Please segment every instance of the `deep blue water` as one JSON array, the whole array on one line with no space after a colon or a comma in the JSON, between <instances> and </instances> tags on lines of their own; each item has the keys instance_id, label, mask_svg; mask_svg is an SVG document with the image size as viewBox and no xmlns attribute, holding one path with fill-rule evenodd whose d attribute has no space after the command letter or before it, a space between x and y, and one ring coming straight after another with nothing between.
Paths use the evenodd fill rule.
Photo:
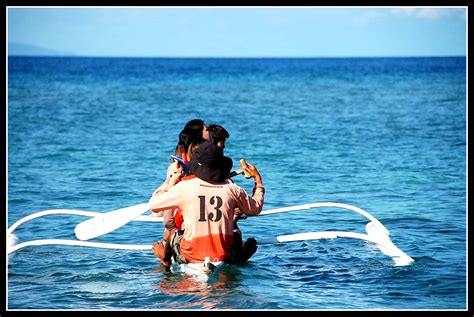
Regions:
<instances>
[{"instance_id":1,"label":"deep blue water","mask_svg":"<svg viewBox=\"0 0 474 317\"><path fill-rule=\"evenodd\" d=\"M463 310L467 309L466 232L466 58L209 59L30 58L9 57L8 65L8 225L36 211L62 208L104 212L144 202L162 181L179 132L188 120L196 118L223 125L232 135L226 144L226 154L234 159L234 168L242 157L259 167L266 188L265 209L317 202L342 202L362 208L380 220L389 230L392 241L416 261L410 266L395 266L392 260L370 244L352 239L320 240L261 246L248 264L225 268L214 282L203 284L184 276L174 276L166 272L151 252L109 250L64 246L39 246L22 249L11 258L7 267L9 309L111 310L120 309L216 309L403 310ZM245 237L265 238L284 234L328 230L347 230L364 233L365 218L334 207L245 219L239 223ZM78 216L58 215L39 218L23 225L15 232L21 241L50 238L74 239L73 227L86 218ZM150 244L162 236L162 224L133 222L95 241L134 244ZM235 181L250 192L252 181L237 177Z\"/></svg>"}]
</instances>

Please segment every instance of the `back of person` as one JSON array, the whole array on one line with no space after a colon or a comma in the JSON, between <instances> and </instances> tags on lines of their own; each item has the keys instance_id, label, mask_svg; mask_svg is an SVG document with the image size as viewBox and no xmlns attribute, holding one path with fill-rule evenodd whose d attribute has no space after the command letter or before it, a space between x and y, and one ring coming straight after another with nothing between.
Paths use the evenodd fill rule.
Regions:
<instances>
[{"instance_id":1,"label":"back of person","mask_svg":"<svg viewBox=\"0 0 474 317\"><path fill-rule=\"evenodd\" d=\"M222 149L210 142L205 142L194 155L188 166L193 175L185 177L178 183L165 192L158 195L153 195L150 200L150 209L155 212L172 207L182 210L185 230L179 241L179 252L186 262L202 262L207 255L214 261L226 261L231 254L233 239L233 219L235 207L248 215L258 215L263 208L264 192L259 172L253 167L253 176L256 182L253 194L251 198L244 189L233 183L227 178L232 167L232 159L224 157ZM155 250L154 252L160 259L164 258L163 251ZM173 241L177 231L170 236ZM161 248L161 243L154 244Z\"/></svg>"},{"instance_id":2,"label":"back of person","mask_svg":"<svg viewBox=\"0 0 474 317\"><path fill-rule=\"evenodd\" d=\"M185 230L180 244L181 248L181 254L190 262L200 262L207 256L211 256L211 261L222 261L230 255L230 251L233 241L233 233L232 235L234 209L237 205L235 190L233 185L229 180L219 184L213 184L205 181L195 176L184 177L176 186L181 187L180 191L186 193L186 198L179 207L182 210Z\"/></svg>"}]
</instances>

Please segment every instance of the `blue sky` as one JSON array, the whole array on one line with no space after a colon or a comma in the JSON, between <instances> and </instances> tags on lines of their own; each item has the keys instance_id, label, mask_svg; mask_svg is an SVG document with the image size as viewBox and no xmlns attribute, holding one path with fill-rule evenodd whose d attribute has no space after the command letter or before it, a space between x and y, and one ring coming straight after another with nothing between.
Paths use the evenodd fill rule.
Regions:
<instances>
[{"instance_id":1,"label":"blue sky","mask_svg":"<svg viewBox=\"0 0 474 317\"><path fill-rule=\"evenodd\" d=\"M75 55L88 56L191 57L335 57L388 56L439 56L466 55L466 17L467 7L262 7L221 7L17 7L7 7L8 43L26 44Z\"/></svg>"}]
</instances>

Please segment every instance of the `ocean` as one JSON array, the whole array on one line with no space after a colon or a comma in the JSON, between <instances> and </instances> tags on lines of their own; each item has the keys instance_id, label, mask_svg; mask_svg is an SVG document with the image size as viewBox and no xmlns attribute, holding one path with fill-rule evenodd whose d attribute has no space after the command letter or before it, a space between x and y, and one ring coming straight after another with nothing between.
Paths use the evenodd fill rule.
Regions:
<instances>
[{"instance_id":1,"label":"ocean","mask_svg":"<svg viewBox=\"0 0 474 317\"><path fill-rule=\"evenodd\" d=\"M349 238L302 241L260 246L248 263L224 268L215 281L204 283L187 276L170 274L151 252L51 245L29 247L16 251L6 264L7 310L363 310L467 310L467 264L466 57L381 58L290 58L286 59L194 58L121 58L41 57L8 57L7 151L7 226L35 212L51 209L70 209L104 212L145 202L163 179L180 132L186 122L196 118L223 126L231 133L224 150L238 169L241 157L259 168L266 190L264 210L318 202L344 203L364 209L385 225L394 244L416 261L408 266L398 266L371 243ZM294 233L334 230L363 233L367 219L354 212L329 207L249 218L239 222L244 238L264 239ZM75 215L55 215L37 218L20 226L15 232L21 242L40 239L75 239L74 227L87 218ZM163 224L133 222L92 241L131 244L151 244L162 237ZM251 193L253 182L240 176L233 180Z\"/></svg>"}]
</instances>

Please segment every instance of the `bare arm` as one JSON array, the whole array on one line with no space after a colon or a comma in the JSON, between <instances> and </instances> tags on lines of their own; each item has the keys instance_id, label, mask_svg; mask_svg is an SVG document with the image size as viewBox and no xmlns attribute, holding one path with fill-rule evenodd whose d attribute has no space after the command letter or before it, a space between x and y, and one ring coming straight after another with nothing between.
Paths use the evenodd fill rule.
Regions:
<instances>
[{"instance_id":1,"label":"bare arm","mask_svg":"<svg viewBox=\"0 0 474 317\"><path fill-rule=\"evenodd\" d=\"M176 224L174 220L174 211L173 209L169 209L164 211L163 220L164 225L167 230L170 231L173 229L177 228Z\"/></svg>"}]
</instances>

